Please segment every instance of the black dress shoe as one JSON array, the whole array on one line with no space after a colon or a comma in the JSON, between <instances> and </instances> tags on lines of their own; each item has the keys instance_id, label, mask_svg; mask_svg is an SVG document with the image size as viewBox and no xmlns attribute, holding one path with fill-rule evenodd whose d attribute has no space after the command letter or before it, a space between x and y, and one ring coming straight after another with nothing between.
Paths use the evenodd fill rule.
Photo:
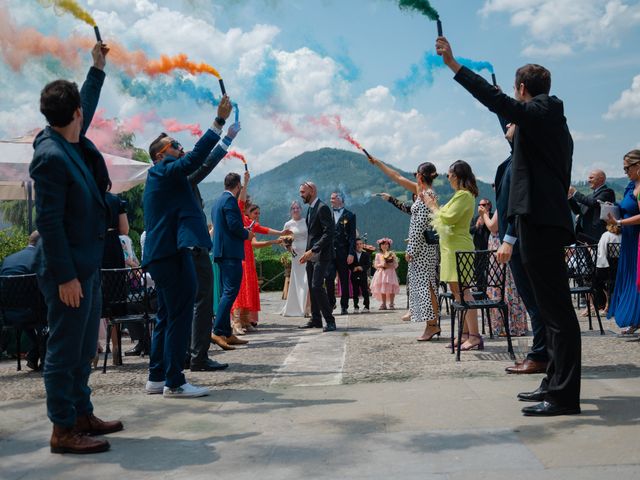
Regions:
<instances>
[{"instance_id":1,"label":"black dress shoe","mask_svg":"<svg viewBox=\"0 0 640 480\"><path fill-rule=\"evenodd\" d=\"M134 347L124 352L125 357L126 356L140 356L143 352L143 347L141 342L138 342Z\"/></svg>"},{"instance_id":2,"label":"black dress shoe","mask_svg":"<svg viewBox=\"0 0 640 480\"><path fill-rule=\"evenodd\" d=\"M571 415L580 414L581 412L580 407L568 407L554 404L547 401L544 401L535 405L522 408L522 413L526 416L548 416Z\"/></svg>"},{"instance_id":3,"label":"black dress shoe","mask_svg":"<svg viewBox=\"0 0 640 480\"><path fill-rule=\"evenodd\" d=\"M227 369L229 365L226 363L220 363L214 360L208 359L205 363L199 364L191 364L190 370L193 372L200 371L215 371Z\"/></svg>"},{"instance_id":4,"label":"black dress shoe","mask_svg":"<svg viewBox=\"0 0 640 480\"><path fill-rule=\"evenodd\" d=\"M310 321L305 324L299 326L298 328L301 329L320 328L322 328L322 324L319 324L315 322L311 321Z\"/></svg>"},{"instance_id":5,"label":"black dress shoe","mask_svg":"<svg viewBox=\"0 0 640 480\"><path fill-rule=\"evenodd\" d=\"M342 309L341 311L341 315L348 315L348 310L346 309Z\"/></svg>"},{"instance_id":6,"label":"black dress shoe","mask_svg":"<svg viewBox=\"0 0 640 480\"><path fill-rule=\"evenodd\" d=\"M327 323L327 325L323 328L323 332L327 332L336 331L337 328L335 323Z\"/></svg>"},{"instance_id":7,"label":"black dress shoe","mask_svg":"<svg viewBox=\"0 0 640 480\"><path fill-rule=\"evenodd\" d=\"M517 397L520 401L537 402L542 402L545 398L546 392L540 385L535 391L531 392L524 392L518 393Z\"/></svg>"},{"instance_id":8,"label":"black dress shoe","mask_svg":"<svg viewBox=\"0 0 640 480\"><path fill-rule=\"evenodd\" d=\"M34 371L39 371L40 369L40 367L38 363L38 360L27 360L26 364L28 368Z\"/></svg>"}]
</instances>

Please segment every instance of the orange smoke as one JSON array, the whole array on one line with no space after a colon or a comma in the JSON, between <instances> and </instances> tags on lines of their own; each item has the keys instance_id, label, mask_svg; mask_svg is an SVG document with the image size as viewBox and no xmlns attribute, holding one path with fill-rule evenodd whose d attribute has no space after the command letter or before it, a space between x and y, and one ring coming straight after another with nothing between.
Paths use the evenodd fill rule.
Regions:
<instances>
[{"instance_id":1,"label":"orange smoke","mask_svg":"<svg viewBox=\"0 0 640 480\"><path fill-rule=\"evenodd\" d=\"M162 55L159 60L148 61L148 62L143 71L151 76L162 73L169 73L170 71L178 69L187 71L192 74L201 73L208 73L219 79L221 78L217 70L213 67L205 63L196 63L189 60L186 54L177 54L179 55L172 56Z\"/></svg>"}]
</instances>

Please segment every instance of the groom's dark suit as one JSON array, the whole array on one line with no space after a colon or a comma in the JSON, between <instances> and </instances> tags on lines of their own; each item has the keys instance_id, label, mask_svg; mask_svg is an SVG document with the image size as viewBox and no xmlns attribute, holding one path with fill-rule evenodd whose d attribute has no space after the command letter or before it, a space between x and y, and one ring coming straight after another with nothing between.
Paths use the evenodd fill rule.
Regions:
<instances>
[{"instance_id":1,"label":"groom's dark suit","mask_svg":"<svg viewBox=\"0 0 640 480\"><path fill-rule=\"evenodd\" d=\"M333 246L334 236L334 222L332 213L330 208L317 198L308 208L306 219L308 232L307 249L313 251L314 255L312 259L307 262L306 269L310 288L311 310L311 324L322 327L322 318L323 316L328 326L336 324L328 297L323 285L327 271L334 258L334 250Z\"/></svg>"}]
</instances>

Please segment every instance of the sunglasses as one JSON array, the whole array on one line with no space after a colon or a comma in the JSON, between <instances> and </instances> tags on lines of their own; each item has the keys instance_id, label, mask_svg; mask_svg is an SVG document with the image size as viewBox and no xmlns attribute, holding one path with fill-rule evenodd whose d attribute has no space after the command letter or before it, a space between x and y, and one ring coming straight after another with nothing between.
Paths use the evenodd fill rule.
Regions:
<instances>
[{"instance_id":1,"label":"sunglasses","mask_svg":"<svg viewBox=\"0 0 640 480\"><path fill-rule=\"evenodd\" d=\"M631 168L639 165L638 163L634 163L634 164L628 166L624 166L623 169L624 173L628 173L629 169Z\"/></svg>"},{"instance_id":2,"label":"sunglasses","mask_svg":"<svg viewBox=\"0 0 640 480\"><path fill-rule=\"evenodd\" d=\"M490 204L484 203L480 203L479 206L488 207L489 205Z\"/></svg>"},{"instance_id":3,"label":"sunglasses","mask_svg":"<svg viewBox=\"0 0 640 480\"><path fill-rule=\"evenodd\" d=\"M158 154L163 153L170 147L176 150L178 150L182 149L182 145L177 141L176 140L172 140L171 142L167 144L161 149L157 152Z\"/></svg>"}]
</instances>

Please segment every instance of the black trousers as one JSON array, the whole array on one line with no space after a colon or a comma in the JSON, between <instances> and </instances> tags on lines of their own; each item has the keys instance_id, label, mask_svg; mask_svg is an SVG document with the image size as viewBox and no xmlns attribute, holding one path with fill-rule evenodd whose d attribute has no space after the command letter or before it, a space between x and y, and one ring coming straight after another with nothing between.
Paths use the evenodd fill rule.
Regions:
<instances>
[{"instance_id":1,"label":"black trousers","mask_svg":"<svg viewBox=\"0 0 640 480\"><path fill-rule=\"evenodd\" d=\"M336 305L335 286L335 277L337 272L339 277L341 293L340 304L342 310L347 310L349 303L349 271L346 256L337 256L328 267L326 274L326 285L329 302L332 307Z\"/></svg>"},{"instance_id":2,"label":"black trousers","mask_svg":"<svg viewBox=\"0 0 640 480\"><path fill-rule=\"evenodd\" d=\"M546 377L541 385L547 391L546 400L562 406L579 407L581 372L581 337L579 324L571 300L564 253L564 247L572 241L571 233L559 227L533 225L521 218L518 224L518 235L524 269L529 277L541 318L545 325L547 336L547 345L549 360Z\"/></svg>"},{"instance_id":3,"label":"black trousers","mask_svg":"<svg viewBox=\"0 0 640 480\"><path fill-rule=\"evenodd\" d=\"M192 251L197 283L193 319L191 327L191 364L201 364L206 362L208 357L207 353L211 342L210 338L213 325L213 272L208 250L195 247Z\"/></svg>"},{"instance_id":4,"label":"black trousers","mask_svg":"<svg viewBox=\"0 0 640 480\"><path fill-rule=\"evenodd\" d=\"M316 262L307 262L306 269L310 295L311 305L311 322L321 326L323 316L327 324L331 324L335 323L335 319L332 313L333 309L324 286L325 277L331 261L320 261Z\"/></svg>"},{"instance_id":5,"label":"black trousers","mask_svg":"<svg viewBox=\"0 0 640 480\"><path fill-rule=\"evenodd\" d=\"M353 298L354 308L359 308L359 296L362 295L363 299L364 308L369 309L370 304L369 300L369 296L368 277L366 272L351 272L351 282L353 293Z\"/></svg>"}]
</instances>

